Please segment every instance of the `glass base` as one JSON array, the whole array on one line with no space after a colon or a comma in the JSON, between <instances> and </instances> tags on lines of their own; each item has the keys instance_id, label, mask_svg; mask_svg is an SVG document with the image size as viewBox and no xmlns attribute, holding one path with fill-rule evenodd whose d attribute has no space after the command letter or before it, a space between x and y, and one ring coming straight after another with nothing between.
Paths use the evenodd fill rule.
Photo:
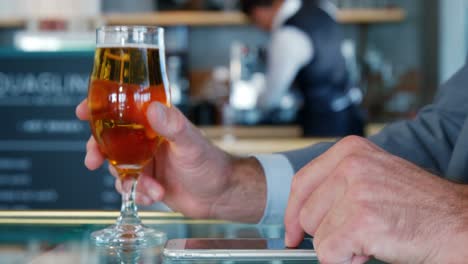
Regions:
<instances>
[{"instance_id":1,"label":"glass base","mask_svg":"<svg viewBox=\"0 0 468 264\"><path fill-rule=\"evenodd\" d=\"M115 247L136 248L162 245L166 242L167 238L165 233L158 231L140 224L135 225L125 224L117 224L108 227L104 229L93 232L91 236L97 246Z\"/></svg>"}]
</instances>

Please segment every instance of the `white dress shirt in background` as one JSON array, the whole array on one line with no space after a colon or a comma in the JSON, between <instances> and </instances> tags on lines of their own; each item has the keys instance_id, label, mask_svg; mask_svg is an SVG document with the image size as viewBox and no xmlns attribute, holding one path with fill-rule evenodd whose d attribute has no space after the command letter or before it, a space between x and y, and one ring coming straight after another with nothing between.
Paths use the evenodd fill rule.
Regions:
<instances>
[{"instance_id":1,"label":"white dress shirt in background","mask_svg":"<svg viewBox=\"0 0 468 264\"><path fill-rule=\"evenodd\" d=\"M291 86L300 69L306 65L313 59L314 53L312 40L300 29L290 26L284 25L285 22L299 11L302 5L302 0L285 0L274 21L271 43L268 55L267 79L266 86L257 103L260 109L267 110L274 106L279 104L280 100ZM266 175L267 189L267 202L262 220L261 219L260 224L282 224L287 204L290 191L291 183L294 173L293 167L289 161L284 155L278 154L272 154L270 155L255 155L261 164ZM320 3L320 7L335 18L336 7L328 1L325 0Z\"/></svg>"}]
</instances>

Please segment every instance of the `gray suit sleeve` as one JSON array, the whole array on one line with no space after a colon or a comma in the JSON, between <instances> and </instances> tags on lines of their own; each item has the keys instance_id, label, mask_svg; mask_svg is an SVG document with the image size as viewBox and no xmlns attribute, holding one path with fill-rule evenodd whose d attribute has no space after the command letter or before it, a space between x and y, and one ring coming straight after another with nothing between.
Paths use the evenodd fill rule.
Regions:
<instances>
[{"instance_id":1,"label":"gray suit sleeve","mask_svg":"<svg viewBox=\"0 0 468 264\"><path fill-rule=\"evenodd\" d=\"M440 87L439 91L434 103L423 108L413 120L409 120L393 123L384 128L380 133L369 138L372 141L387 151L410 161L435 173L442 174L446 172L453 149L468 113L468 67L466 64L462 69L457 72L450 80ZM295 151L283 153L289 160L296 172L310 161L324 152L334 144L332 143L322 143L303 149Z\"/></svg>"}]
</instances>

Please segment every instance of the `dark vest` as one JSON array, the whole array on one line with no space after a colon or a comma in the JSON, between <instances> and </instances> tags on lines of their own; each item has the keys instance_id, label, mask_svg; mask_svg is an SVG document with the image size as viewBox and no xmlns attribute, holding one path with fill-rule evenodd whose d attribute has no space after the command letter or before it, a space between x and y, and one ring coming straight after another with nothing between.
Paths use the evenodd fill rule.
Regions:
<instances>
[{"instance_id":1,"label":"dark vest","mask_svg":"<svg viewBox=\"0 0 468 264\"><path fill-rule=\"evenodd\" d=\"M318 0L303 0L301 9L294 15L285 22L285 26L291 26L297 28L303 32L311 39L314 51L313 59L298 72L294 84L304 96L304 112L328 112L332 111L331 104L334 99L339 98L345 95L349 86L349 78L344 57L341 52L342 36L339 26L335 20L326 12L318 6Z\"/></svg>"}]
</instances>

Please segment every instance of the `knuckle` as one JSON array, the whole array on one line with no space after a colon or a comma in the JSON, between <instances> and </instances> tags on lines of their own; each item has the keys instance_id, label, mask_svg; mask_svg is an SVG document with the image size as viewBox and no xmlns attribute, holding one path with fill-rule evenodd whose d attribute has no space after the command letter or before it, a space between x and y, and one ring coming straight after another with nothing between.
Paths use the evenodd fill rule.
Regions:
<instances>
[{"instance_id":1,"label":"knuckle","mask_svg":"<svg viewBox=\"0 0 468 264\"><path fill-rule=\"evenodd\" d=\"M361 137L353 135L352 136L348 136L344 138L338 142L338 146L347 150L351 152L355 152L372 151L376 149L376 148L368 139Z\"/></svg>"},{"instance_id":2,"label":"knuckle","mask_svg":"<svg viewBox=\"0 0 468 264\"><path fill-rule=\"evenodd\" d=\"M345 177L343 178L355 177L361 175L364 167L368 160L364 155L358 154L351 154L344 158L339 164L336 170L337 177Z\"/></svg>"},{"instance_id":3,"label":"knuckle","mask_svg":"<svg viewBox=\"0 0 468 264\"><path fill-rule=\"evenodd\" d=\"M352 135L350 136L344 137L341 141L340 139L341 144L351 146L358 146L365 145L367 144L367 140L361 137Z\"/></svg>"},{"instance_id":4,"label":"knuckle","mask_svg":"<svg viewBox=\"0 0 468 264\"><path fill-rule=\"evenodd\" d=\"M367 157L361 154L351 154L345 158L345 161L344 166L345 166L351 169L357 169L361 167L362 167L363 163L364 163L367 161Z\"/></svg>"}]
</instances>

